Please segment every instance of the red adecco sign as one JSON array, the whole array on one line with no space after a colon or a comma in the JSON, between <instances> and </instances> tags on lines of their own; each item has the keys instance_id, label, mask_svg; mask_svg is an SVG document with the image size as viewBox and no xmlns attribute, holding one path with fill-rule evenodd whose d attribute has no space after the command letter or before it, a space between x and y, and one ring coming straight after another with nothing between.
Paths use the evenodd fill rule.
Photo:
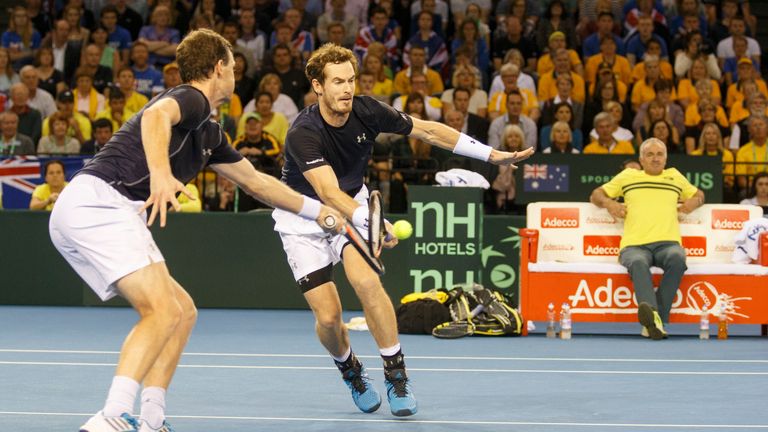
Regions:
<instances>
[{"instance_id":1,"label":"red adecco sign","mask_svg":"<svg viewBox=\"0 0 768 432\"><path fill-rule=\"evenodd\" d=\"M579 208L541 208L541 224L542 228L568 228L570 229L579 227Z\"/></svg>"},{"instance_id":2,"label":"red adecco sign","mask_svg":"<svg viewBox=\"0 0 768 432\"><path fill-rule=\"evenodd\" d=\"M619 256L621 236L605 236L585 235L583 238L583 254L586 256Z\"/></svg>"},{"instance_id":3,"label":"red adecco sign","mask_svg":"<svg viewBox=\"0 0 768 432\"><path fill-rule=\"evenodd\" d=\"M682 236L682 245L685 251L686 256L691 257L705 257L707 254L707 241L706 237L702 236Z\"/></svg>"},{"instance_id":4,"label":"red adecco sign","mask_svg":"<svg viewBox=\"0 0 768 432\"><path fill-rule=\"evenodd\" d=\"M711 215L712 225L712 229L719 230L740 230L742 227L745 221L749 220L749 210L733 210L713 209Z\"/></svg>"}]
</instances>

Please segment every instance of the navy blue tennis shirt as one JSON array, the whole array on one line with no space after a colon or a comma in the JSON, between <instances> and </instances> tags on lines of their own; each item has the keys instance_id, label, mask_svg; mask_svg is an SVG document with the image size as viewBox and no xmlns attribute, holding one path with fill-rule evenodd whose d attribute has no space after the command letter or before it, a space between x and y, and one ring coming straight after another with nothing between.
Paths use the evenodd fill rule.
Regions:
<instances>
[{"instance_id":1,"label":"navy blue tennis shirt","mask_svg":"<svg viewBox=\"0 0 768 432\"><path fill-rule=\"evenodd\" d=\"M184 184L195 178L199 171L208 165L223 163L235 163L243 158L230 144L220 125L210 119L211 109L208 100L201 91L189 85L181 85L164 91L155 97L138 113L129 119L112 137L104 147L78 174L88 174L100 178L108 183L123 195L134 201L145 201L150 195L149 171L141 137L141 122L146 109L164 98L173 98L179 104L181 115L180 122L172 127L169 148L170 163L173 176Z\"/></svg>"},{"instance_id":2,"label":"navy blue tennis shirt","mask_svg":"<svg viewBox=\"0 0 768 432\"><path fill-rule=\"evenodd\" d=\"M329 165L337 176L340 189L352 195L361 188L371 155L375 138L381 132L409 135L413 127L412 119L406 114L399 112L392 107L367 96L354 96L352 110L346 123L340 127L334 127L326 123L321 115L318 104L314 104L301 111L288 132L285 144L285 162L282 172L282 181L295 190L304 195L317 198L317 194L304 176L304 172L320 166Z\"/></svg>"}]
</instances>

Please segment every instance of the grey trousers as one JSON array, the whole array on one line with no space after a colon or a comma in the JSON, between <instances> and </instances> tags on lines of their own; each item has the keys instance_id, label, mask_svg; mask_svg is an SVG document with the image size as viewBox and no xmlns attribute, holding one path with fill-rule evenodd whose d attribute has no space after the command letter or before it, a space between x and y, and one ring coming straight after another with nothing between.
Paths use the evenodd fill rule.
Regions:
<instances>
[{"instance_id":1,"label":"grey trousers","mask_svg":"<svg viewBox=\"0 0 768 432\"><path fill-rule=\"evenodd\" d=\"M634 286L635 295L638 303L644 302L648 303L656 309L664 322L668 324L670 311L683 275L687 268L685 252L679 243L672 241L662 241L636 246L627 246L620 251L619 262L627 268ZM651 265L662 268L664 272L659 288L655 293L650 270Z\"/></svg>"}]
</instances>

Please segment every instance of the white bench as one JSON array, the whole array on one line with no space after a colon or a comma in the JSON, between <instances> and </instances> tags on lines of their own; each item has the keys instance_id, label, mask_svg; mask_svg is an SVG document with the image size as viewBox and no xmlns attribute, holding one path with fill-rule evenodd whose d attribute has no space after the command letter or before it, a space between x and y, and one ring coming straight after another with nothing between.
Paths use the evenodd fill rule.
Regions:
<instances>
[{"instance_id":1,"label":"white bench","mask_svg":"<svg viewBox=\"0 0 768 432\"><path fill-rule=\"evenodd\" d=\"M623 222L615 220L604 210L587 203L554 203L543 202L530 204L527 211L527 228L521 230L520 304L526 319L545 321L548 303L558 306L565 302L570 304L574 320L588 322L636 322L637 305L627 270L618 263L619 242L623 231ZM733 239L745 220L763 216L761 207L721 204L703 205L679 222L688 265L671 312L671 322L698 322L704 305L717 317L723 304L730 323L762 324L765 335L768 322L768 233L760 235L760 256L757 264L737 264L730 262L734 247ZM654 280L657 285L663 271L653 267Z\"/></svg>"}]
</instances>

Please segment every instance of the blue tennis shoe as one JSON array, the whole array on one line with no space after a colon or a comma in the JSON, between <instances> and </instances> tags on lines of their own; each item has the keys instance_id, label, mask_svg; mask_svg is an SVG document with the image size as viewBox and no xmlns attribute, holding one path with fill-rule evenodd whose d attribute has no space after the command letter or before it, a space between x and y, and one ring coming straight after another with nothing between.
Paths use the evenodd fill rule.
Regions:
<instances>
[{"instance_id":1,"label":"blue tennis shoe","mask_svg":"<svg viewBox=\"0 0 768 432\"><path fill-rule=\"evenodd\" d=\"M418 405L412 390L408 379L404 369L385 370L385 380L387 391L388 400L392 414L399 417L415 415L418 410Z\"/></svg>"},{"instance_id":2,"label":"blue tennis shoe","mask_svg":"<svg viewBox=\"0 0 768 432\"><path fill-rule=\"evenodd\" d=\"M381 406L381 396L372 385L371 379L369 378L366 369L359 363L354 367L350 368L342 373L343 380L350 390L354 403L362 412L369 413L375 412Z\"/></svg>"}]
</instances>

